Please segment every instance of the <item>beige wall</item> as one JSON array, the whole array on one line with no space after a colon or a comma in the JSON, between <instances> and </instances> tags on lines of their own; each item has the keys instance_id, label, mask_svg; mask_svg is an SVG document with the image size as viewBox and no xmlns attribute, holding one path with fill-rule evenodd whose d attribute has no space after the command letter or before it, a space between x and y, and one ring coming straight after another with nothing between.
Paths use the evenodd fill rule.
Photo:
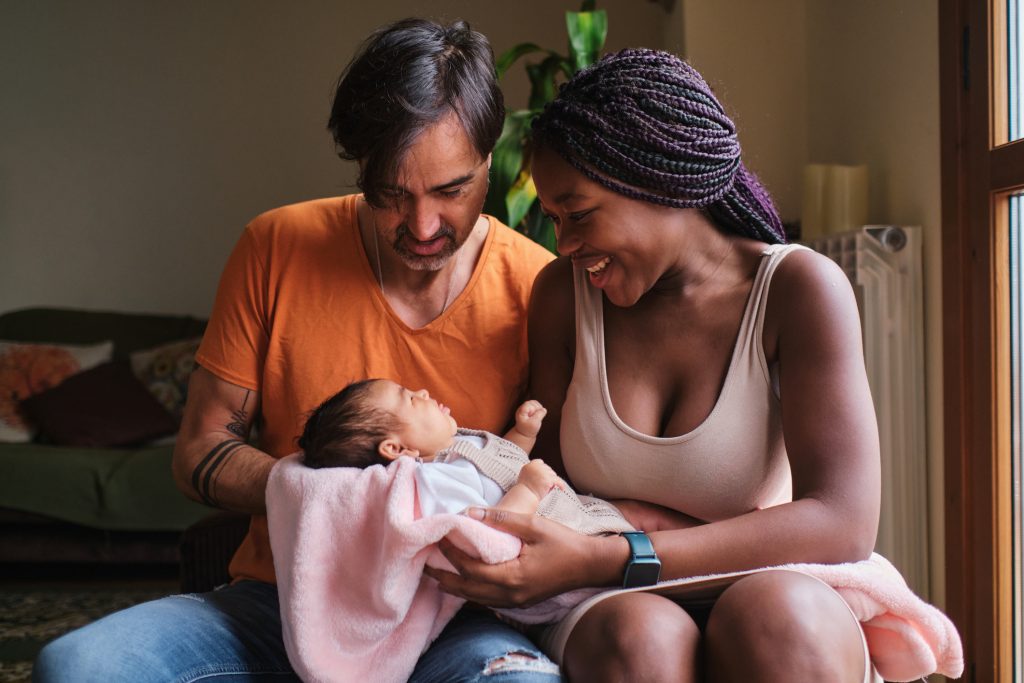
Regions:
<instances>
[{"instance_id":1,"label":"beige wall","mask_svg":"<svg viewBox=\"0 0 1024 683\"><path fill-rule=\"evenodd\" d=\"M772 194L782 219L786 221L798 220L801 204L801 172L808 156L807 67L805 0L681 0L684 8L684 56L705 78L736 123L746 165L759 176Z\"/></svg>"},{"instance_id":2,"label":"beige wall","mask_svg":"<svg viewBox=\"0 0 1024 683\"><path fill-rule=\"evenodd\" d=\"M0 14L0 312L31 305L57 305L133 311L208 314L220 269L245 222L259 212L285 203L350 191L354 175L351 167L338 160L324 128L336 78L358 44L376 25L425 11L441 19L465 18L490 37L497 53L523 40L565 50L564 10L579 8L578 0L523 0L515 3L475 0L344 2L253 0L150 0L146 2L41 0L1 4ZM655 4L633 0L601 0L610 17L609 48L660 44L667 13ZM511 74L512 105L525 105L526 80L519 66Z\"/></svg>"},{"instance_id":3,"label":"beige wall","mask_svg":"<svg viewBox=\"0 0 1024 683\"><path fill-rule=\"evenodd\" d=\"M938 9L933 0L863 0L859 2L821 2L814 0L683 0L684 55L707 77L736 119L745 156L775 196L784 221L800 217L800 171L807 162L868 164L870 177L869 222L921 225L924 233L927 404L931 545L931 599L942 603L944 587L942 468L941 213L939 148Z\"/></svg>"},{"instance_id":4,"label":"beige wall","mask_svg":"<svg viewBox=\"0 0 1024 683\"><path fill-rule=\"evenodd\" d=\"M868 164L869 170L869 222L922 226L924 240L926 405L930 503L931 599L943 604L945 582L943 484L942 318L938 7L932 0L862 0L856 3L808 3L810 161Z\"/></svg>"}]
</instances>

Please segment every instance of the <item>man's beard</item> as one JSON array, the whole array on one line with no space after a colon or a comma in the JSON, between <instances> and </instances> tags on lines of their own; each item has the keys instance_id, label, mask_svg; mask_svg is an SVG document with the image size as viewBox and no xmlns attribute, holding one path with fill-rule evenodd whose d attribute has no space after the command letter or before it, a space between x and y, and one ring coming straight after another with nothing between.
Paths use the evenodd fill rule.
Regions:
<instances>
[{"instance_id":1,"label":"man's beard","mask_svg":"<svg viewBox=\"0 0 1024 683\"><path fill-rule=\"evenodd\" d=\"M408 227L403 224L398 227L392 246L395 252L406 266L412 270L423 271L436 271L441 269L463 244L457 241L457 232L453 227L447 224L442 224L439 230L433 235L432 239L445 238L446 242L443 248L435 254L427 255L418 254L408 248L405 241L407 237L411 237Z\"/></svg>"}]
</instances>

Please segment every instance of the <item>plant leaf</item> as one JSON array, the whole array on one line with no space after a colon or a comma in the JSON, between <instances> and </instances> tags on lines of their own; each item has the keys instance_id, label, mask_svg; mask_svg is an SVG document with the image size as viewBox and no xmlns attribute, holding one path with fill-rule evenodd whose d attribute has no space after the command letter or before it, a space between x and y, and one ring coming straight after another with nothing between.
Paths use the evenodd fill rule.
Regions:
<instances>
[{"instance_id":1,"label":"plant leaf","mask_svg":"<svg viewBox=\"0 0 1024 683\"><path fill-rule=\"evenodd\" d=\"M534 202L524 220L524 229L521 231L531 239L557 255L557 242L553 222L544 215L540 208L539 202Z\"/></svg>"},{"instance_id":2,"label":"plant leaf","mask_svg":"<svg viewBox=\"0 0 1024 683\"><path fill-rule=\"evenodd\" d=\"M521 43L514 46L505 52L496 60L495 69L498 78L500 79L514 63L518 59L523 56L535 52L552 52L533 43Z\"/></svg>"},{"instance_id":3,"label":"plant leaf","mask_svg":"<svg viewBox=\"0 0 1024 683\"><path fill-rule=\"evenodd\" d=\"M523 159L523 141L534 112L525 110L507 112L502 131L493 151L490 172L490 185L483 210L508 224L508 215L505 198L520 173Z\"/></svg>"},{"instance_id":4,"label":"plant leaf","mask_svg":"<svg viewBox=\"0 0 1024 683\"><path fill-rule=\"evenodd\" d=\"M529 170L523 169L517 179L508 192L505 198L509 221L508 225L513 227L519 225L535 201L537 196L536 188Z\"/></svg>"},{"instance_id":5,"label":"plant leaf","mask_svg":"<svg viewBox=\"0 0 1024 683\"><path fill-rule=\"evenodd\" d=\"M527 65L526 69L531 85L531 90L528 107L532 110L541 111L545 104L553 99L557 92L556 76L560 71L564 71L565 59L561 56L553 53L539 64Z\"/></svg>"},{"instance_id":6,"label":"plant leaf","mask_svg":"<svg viewBox=\"0 0 1024 683\"><path fill-rule=\"evenodd\" d=\"M588 66L596 61L603 47L607 34L607 13L603 10L596 11L566 12L566 24L569 37L570 57L577 71Z\"/></svg>"}]
</instances>

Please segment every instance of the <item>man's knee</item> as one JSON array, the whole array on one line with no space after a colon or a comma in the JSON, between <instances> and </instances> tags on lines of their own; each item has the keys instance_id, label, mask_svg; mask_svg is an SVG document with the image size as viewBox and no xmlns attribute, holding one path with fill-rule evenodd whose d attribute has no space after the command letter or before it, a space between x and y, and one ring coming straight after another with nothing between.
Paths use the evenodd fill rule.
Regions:
<instances>
[{"instance_id":1,"label":"man's knee","mask_svg":"<svg viewBox=\"0 0 1024 683\"><path fill-rule=\"evenodd\" d=\"M283 647L267 647L277 636L266 614L273 609L252 604L251 600L231 598L245 588L230 592L172 596L121 610L65 635L45 646L38 656L33 669L33 681L73 681L110 683L116 681L164 681L204 672L211 667L231 668L245 666L269 670L289 670ZM239 631L236 623L245 623L251 627L248 632ZM261 643L258 655L251 655L255 641Z\"/></svg>"},{"instance_id":2,"label":"man's knee","mask_svg":"<svg viewBox=\"0 0 1024 683\"><path fill-rule=\"evenodd\" d=\"M33 668L33 680L39 682L56 681L93 681L106 683L122 680L153 680L164 670L159 665L162 657L169 656L169 649L156 642L153 637L160 622L152 623L152 617L167 609L159 601L135 606L112 614L100 620L68 633L51 642L40 651Z\"/></svg>"},{"instance_id":3,"label":"man's knee","mask_svg":"<svg viewBox=\"0 0 1024 683\"><path fill-rule=\"evenodd\" d=\"M44 683L65 681L104 680L114 680L107 677L103 669L105 649L102 644L91 640L83 634L86 627L60 637L46 645L39 653L33 665L32 680L36 683Z\"/></svg>"},{"instance_id":4,"label":"man's knee","mask_svg":"<svg viewBox=\"0 0 1024 683\"><path fill-rule=\"evenodd\" d=\"M482 677L497 676L505 677L516 674L540 674L548 676L559 676L560 672L559 666L535 649L519 648L491 658L486 664L482 672Z\"/></svg>"},{"instance_id":5,"label":"man's knee","mask_svg":"<svg viewBox=\"0 0 1024 683\"><path fill-rule=\"evenodd\" d=\"M419 660L410 680L414 683L441 681L482 682L491 680L521 683L549 683L560 679L560 668L542 653L526 636L488 614L463 609L452 621Z\"/></svg>"}]
</instances>

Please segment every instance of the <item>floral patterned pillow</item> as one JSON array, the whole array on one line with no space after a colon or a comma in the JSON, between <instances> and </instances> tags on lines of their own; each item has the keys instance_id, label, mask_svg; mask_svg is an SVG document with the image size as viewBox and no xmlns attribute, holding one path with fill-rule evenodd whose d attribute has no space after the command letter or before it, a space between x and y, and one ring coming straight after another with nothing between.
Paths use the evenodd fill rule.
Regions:
<instances>
[{"instance_id":1,"label":"floral patterned pillow","mask_svg":"<svg viewBox=\"0 0 1024 683\"><path fill-rule=\"evenodd\" d=\"M111 360L113 349L113 341L107 341L91 345L61 345L0 341L0 442L27 442L32 440L36 431L20 406L22 400L60 384L66 378Z\"/></svg>"},{"instance_id":2,"label":"floral patterned pillow","mask_svg":"<svg viewBox=\"0 0 1024 683\"><path fill-rule=\"evenodd\" d=\"M130 358L132 369L135 375L167 410L180 423L187 393L187 388L190 376L195 367L195 355L202 338L198 337L169 343L152 349L133 353Z\"/></svg>"}]
</instances>

